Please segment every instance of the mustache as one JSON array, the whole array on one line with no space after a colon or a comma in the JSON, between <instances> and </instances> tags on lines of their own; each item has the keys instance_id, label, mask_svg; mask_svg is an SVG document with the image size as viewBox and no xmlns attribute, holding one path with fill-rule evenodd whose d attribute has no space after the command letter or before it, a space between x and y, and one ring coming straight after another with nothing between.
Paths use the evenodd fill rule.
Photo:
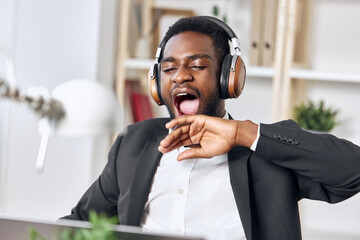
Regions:
<instances>
[{"instance_id":1,"label":"mustache","mask_svg":"<svg viewBox=\"0 0 360 240\"><path fill-rule=\"evenodd\" d=\"M171 94L175 89L182 88L186 88L191 90L195 92L196 92L197 95L200 96L200 91L196 88L195 88L190 85L186 83L176 83L172 88L170 92L170 96Z\"/></svg>"}]
</instances>

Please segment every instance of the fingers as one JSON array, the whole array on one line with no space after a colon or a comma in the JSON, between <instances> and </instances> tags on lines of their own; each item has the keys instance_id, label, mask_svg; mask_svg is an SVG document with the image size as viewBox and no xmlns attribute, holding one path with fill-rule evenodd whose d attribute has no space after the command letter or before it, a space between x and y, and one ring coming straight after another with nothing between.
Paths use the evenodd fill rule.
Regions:
<instances>
[{"instance_id":1,"label":"fingers","mask_svg":"<svg viewBox=\"0 0 360 240\"><path fill-rule=\"evenodd\" d=\"M196 117L195 115L184 115L180 117L172 120L165 125L167 129L174 128L177 126L180 126L185 124L189 124L193 122Z\"/></svg>"},{"instance_id":2,"label":"fingers","mask_svg":"<svg viewBox=\"0 0 360 240\"><path fill-rule=\"evenodd\" d=\"M177 158L178 161L182 161L187 159L196 158L207 158L207 156L203 150L202 148L191 148L179 154Z\"/></svg>"},{"instance_id":3,"label":"fingers","mask_svg":"<svg viewBox=\"0 0 360 240\"><path fill-rule=\"evenodd\" d=\"M200 147L196 147L186 150L178 155L177 160L180 161L181 161L194 158L206 158L207 156ZM162 147L160 145L159 147L159 151L164 153L169 152L182 146L184 146L184 144L179 143L171 148L167 151L165 152L161 151Z\"/></svg>"},{"instance_id":4,"label":"fingers","mask_svg":"<svg viewBox=\"0 0 360 240\"><path fill-rule=\"evenodd\" d=\"M180 161L192 158L209 158L226 153L234 146L236 142L235 140L238 127L233 121L229 120L201 115L185 115L172 120L166 124L166 128L170 128L175 129L160 142L159 151L163 153L166 153L183 146L190 146L191 148L179 154L178 159Z\"/></svg>"},{"instance_id":5,"label":"fingers","mask_svg":"<svg viewBox=\"0 0 360 240\"><path fill-rule=\"evenodd\" d=\"M163 148L171 147L171 146L176 144L180 141L185 140L183 139L189 138L189 136L188 134L190 126L189 125L185 125L179 127L174 130L168 135L160 142L160 146L165 147Z\"/></svg>"},{"instance_id":6,"label":"fingers","mask_svg":"<svg viewBox=\"0 0 360 240\"><path fill-rule=\"evenodd\" d=\"M167 129L173 128L174 130L160 142L160 146L158 148L159 152L166 153L172 151L179 148L183 146L188 146L201 143L200 142L201 137L195 135L200 132L201 127L199 128L195 122L196 116L192 115L185 115L178 118L172 120L165 125Z\"/></svg>"},{"instance_id":7,"label":"fingers","mask_svg":"<svg viewBox=\"0 0 360 240\"><path fill-rule=\"evenodd\" d=\"M170 152L183 146L192 145L191 141L187 136L185 139L177 141L166 147L163 147L161 144L158 148L159 151L163 153L165 153Z\"/></svg>"}]
</instances>

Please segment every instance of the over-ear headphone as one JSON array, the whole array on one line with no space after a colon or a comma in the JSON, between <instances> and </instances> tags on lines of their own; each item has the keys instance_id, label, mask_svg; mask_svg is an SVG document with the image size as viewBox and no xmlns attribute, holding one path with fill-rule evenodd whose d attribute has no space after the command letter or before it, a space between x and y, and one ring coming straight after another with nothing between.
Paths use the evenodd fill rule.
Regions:
<instances>
[{"instance_id":1,"label":"over-ear headphone","mask_svg":"<svg viewBox=\"0 0 360 240\"><path fill-rule=\"evenodd\" d=\"M226 33L229 39L232 43L232 47L234 51L234 55L228 54L224 57L221 68L220 77L220 92L221 98L225 99L230 98L237 98L241 94L244 87L246 75L246 68L244 63L241 57L240 43L237 37L230 27L222 21L214 17L206 16L196 16L195 18L201 18L206 19L215 23L223 29ZM152 66L149 71L149 81L150 93L155 102L159 105L164 105L161 94L160 79L160 70L161 54L165 44L162 40L157 49L155 60Z\"/></svg>"}]
</instances>

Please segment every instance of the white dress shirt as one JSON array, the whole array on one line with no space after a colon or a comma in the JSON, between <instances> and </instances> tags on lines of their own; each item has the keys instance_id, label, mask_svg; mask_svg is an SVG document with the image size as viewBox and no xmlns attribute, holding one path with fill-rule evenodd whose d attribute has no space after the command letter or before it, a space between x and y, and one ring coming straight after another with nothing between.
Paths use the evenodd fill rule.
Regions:
<instances>
[{"instance_id":1,"label":"white dress shirt","mask_svg":"<svg viewBox=\"0 0 360 240\"><path fill-rule=\"evenodd\" d=\"M230 183L228 164L228 155L226 154L208 159L199 158L186 160L179 162L176 160L179 153L187 149L181 146L181 148L165 154L162 157L154 177L150 193L146 202L141 222L142 229L147 232L168 233L178 234L184 236L196 236L203 237L208 240L246 240L245 235ZM256 143L252 145L252 149L256 149Z\"/></svg>"}]
</instances>

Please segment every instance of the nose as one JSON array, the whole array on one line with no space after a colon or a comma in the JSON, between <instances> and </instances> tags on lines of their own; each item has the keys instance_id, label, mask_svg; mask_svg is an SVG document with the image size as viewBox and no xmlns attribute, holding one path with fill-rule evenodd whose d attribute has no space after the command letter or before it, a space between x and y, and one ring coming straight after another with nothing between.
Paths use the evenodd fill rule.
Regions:
<instances>
[{"instance_id":1,"label":"nose","mask_svg":"<svg viewBox=\"0 0 360 240\"><path fill-rule=\"evenodd\" d=\"M181 66L177 68L173 76L172 74L171 80L175 83L181 84L188 81L192 81L193 79L193 77L189 69L188 70L185 66Z\"/></svg>"}]
</instances>

